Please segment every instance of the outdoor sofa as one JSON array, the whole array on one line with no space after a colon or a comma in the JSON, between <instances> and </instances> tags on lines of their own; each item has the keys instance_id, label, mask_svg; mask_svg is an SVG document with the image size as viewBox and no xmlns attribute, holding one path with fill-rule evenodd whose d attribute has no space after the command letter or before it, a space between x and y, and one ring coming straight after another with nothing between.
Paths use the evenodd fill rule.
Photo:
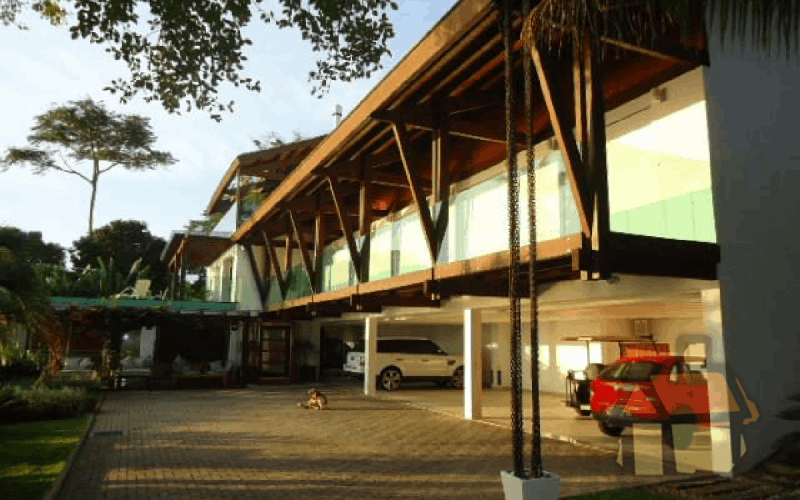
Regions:
<instances>
[{"instance_id":1,"label":"outdoor sofa","mask_svg":"<svg viewBox=\"0 0 800 500\"><path fill-rule=\"evenodd\" d=\"M172 373L170 378L173 388L180 388L181 381L192 380L214 380L219 381L222 386L226 388L234 382L236 364L230 361L213 361L210 363L191 363L179 356L172 362Z\"/></svg>"}]
</instances>

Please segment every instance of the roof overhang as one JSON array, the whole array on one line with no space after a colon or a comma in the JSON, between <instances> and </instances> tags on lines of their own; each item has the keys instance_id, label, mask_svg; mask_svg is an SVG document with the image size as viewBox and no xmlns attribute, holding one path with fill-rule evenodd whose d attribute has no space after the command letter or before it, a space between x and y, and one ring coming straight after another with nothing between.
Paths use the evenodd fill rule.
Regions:
<instances>
[{"instance_id":1,"label":"roof overhang","mask_svg":"<svg viewBox=\"0 0 800 500\"><path fill-rule=\"evenodd\" d=\"M497 29L497 10L492 0L461 0L436 25L359 104L331 134L324 138L269 196L254 214L232 236L233 241L254 240L265 228L268 235L285 231L283 221L276 220L288 207L296 204L313 205L312 197L330 176L346 179L357 166L359 157L383 165L400 162L391 158L397 149L393 141L399 136L392 124L400 120L418 135L408 137L409 144L417 139L417 156L426 149L431 154L426 135L437 127L432 114L439 101L458 104L458 111L450 111L449 136L476 142L475 150L461 155L458 161L467 177L505 159L503 68L502 40ZM669 33L663 48L647 49L619 40L604 38L601 42L621 52L623 57L609 57L604 60L606 110L611 110L694 68L707 63L707 57L703 57L705 40L702 34L686 42L677 43L675 33ZM553 55L549 71L564 83L563 109L574 108L571 82L573 67L567 56ZM534 105L534 140L538 142L553 136L553 127L543 99L536 97ZM411 197L407 187L400 206L382 200L371 209L389 211L402 207ZM352 193L346 202L353 213L357 203ZM515 21L513 37L519 37L522 21ZM539 95L541 86L535 76L534 94ZM520 113L517 128L528 127ZM523 51L522 41L513 44L516 51ZM415 197L426 194L421 186ZM378 167L365 165L374 171Z\"/></svg>"},{"instance_id":2,"label":"roof overhang","mask_svg":"<svg viewBox=\"0 0 800 500\"><path fill-rule=\"evenodd\" d=\"M240 154L233 161L224 175L213 195L206 210L207 215L221 210L220 206L226 194L231 195L229 188L238 175L258 177L265 181L280 182L308 155L310 151L320 143L325 136L311 138L268 149Z\"/></svg>"},{"instance_id":3,"label":"roof overhang","mask_svg":"<svg viewBox=\"0 0 800 500\"><path fill-rule=\"evenodd\" d=\"M343 147L363 136L368 128L375 125L372 114L388 106L413 84L441 57L465 35L492 12L496 3L492 0L462 0L456 4L368 95L357 106L332 133L328 135L268 197L258 210L232 236L233 241L239 241L249 236L259 221L270 216L277 211L281 202L291 200L299 190L313 181L312 174L322 170L344 152Z\"/></svg>"},{"instance_id":4,"label":"roof overhang","mask_svg":"<svg viewBox=\"0 0 800 500\"><path fill-rule=\"evenodd\" d=\"M172 268L173 261L183 260L183 262L203 267L209 266L214 262L234 244L230 238L231 232L201 232L173 231L170 238L161 255L161 260L166 263Z\"/></svg>"}]
</instances>

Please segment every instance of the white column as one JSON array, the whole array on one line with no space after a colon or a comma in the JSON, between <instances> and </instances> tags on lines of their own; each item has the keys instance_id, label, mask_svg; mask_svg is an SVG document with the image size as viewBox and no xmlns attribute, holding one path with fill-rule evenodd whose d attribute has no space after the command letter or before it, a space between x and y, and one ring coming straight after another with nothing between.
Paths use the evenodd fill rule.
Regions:
<instances>
[{"instance_id":1,"label":"white column","mask_svg":"<svg viewBox=\"0 0 800 500\"><path fill-rule=\"evenodd\" d=\"M727 476L731 475L734 461L730 414L731 404L735 405L735 401L729 401L729 385L735 382L729 378L724 342L724 338L721 319L721 300L719 288L702 291L703 315L703 325L706 333L711 339L711 351L706 353L707 359L707 374L711 416L711 461L712 471Z\"/></svg>"},{"instance_id":2,"label":"white column","mask_svg":"<svg viewBox=\"0 0 800 500\"><path fill-rule=\"evenodd\" d=\"M464 420L471 420L481 418L482 402L482 327L480 310L466 309L464 315Z\"/></svg>"},{"instance_id":3,"label":"white column","mask_svg":"<svg viewBox=\"0 0 800 500\"><path fill-rule=\"evenodd\" d=\"M244 326L244 322L239 322L236 330L230 329L229 335L228 361L237 366L241 365L242 353L242 335Z\"/></svg>"},{"instance_id":4,"label":"white column","mask_svg":"<svg viewBox=\"0 0 800 500\"><path fill-rule=\"evenodd\" d=\"M148 357L153 358L154 354L156 335L156 327L150 328L142 327L140 334L140 352L139 356L142 358Z\"/></svg>"},{"instance_id":5,"label":"white column","mask_svg":"<svg viewBox=\"0 0 800 500\"><path fill-rule=\"evenodd\" d=\"M377 345L378 323L377 318L371 317L365 318L365 326L364 331L365 339L364 343L365 349L364 389L364 394L368 396L375 396L376 388L376 379L377 373L375 373L376 368L374 362L377 350Z\"/></svg>"}]
</instances>

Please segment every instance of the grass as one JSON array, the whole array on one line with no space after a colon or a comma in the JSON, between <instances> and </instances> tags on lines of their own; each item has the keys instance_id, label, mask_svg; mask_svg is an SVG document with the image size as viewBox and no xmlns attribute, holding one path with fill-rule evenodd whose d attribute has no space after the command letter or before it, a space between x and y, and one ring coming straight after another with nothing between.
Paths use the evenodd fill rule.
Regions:
<instances>
[{"instance_id":1,"label":"grass","mask_svg":"<svg viewBox=\"0 0 800 500\"><path fill-rule=\"evenodd\" d=\"M65 467L68 457L79 441L82 433L87 427L89 420L87 415L65 420L56 420L27 423L0 425L0 490L2 498L7 500L26 499L41 499L49 490L54 482Z\"/></svg>"},{"instance_id":2,"label":"grass","mask_svg":"<svg viewBox=\"0 0 800 500\"><path fill-rule=\"evenodd\" d=\"M644 489L636 488L627 488L623 489L611 490L569 497L569 500L674 500L676 497L669 496L665 496L654 493Z\"/></svg>"}]
</instances>

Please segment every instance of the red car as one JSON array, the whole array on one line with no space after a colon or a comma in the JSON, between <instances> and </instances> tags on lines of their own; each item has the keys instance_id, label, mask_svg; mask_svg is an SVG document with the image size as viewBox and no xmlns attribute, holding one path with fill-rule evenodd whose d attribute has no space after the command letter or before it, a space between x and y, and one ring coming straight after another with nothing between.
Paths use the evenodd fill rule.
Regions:
<instances>
[{"instance_id":1,"label":"red car","mask_svg":"<svg viewBox=\"0 0 800 500\"><path fill-rule=\"evenodd\" d=\"M602 432L611 436L619 436L626 427L638 423L690 423L708 425L710 420L708 384L703 374L689 370L683 356L661 354L657 355L629 356L619 358L614 364L602 371L592 383L591 411Z\"/></svg>"}]
</instances>

